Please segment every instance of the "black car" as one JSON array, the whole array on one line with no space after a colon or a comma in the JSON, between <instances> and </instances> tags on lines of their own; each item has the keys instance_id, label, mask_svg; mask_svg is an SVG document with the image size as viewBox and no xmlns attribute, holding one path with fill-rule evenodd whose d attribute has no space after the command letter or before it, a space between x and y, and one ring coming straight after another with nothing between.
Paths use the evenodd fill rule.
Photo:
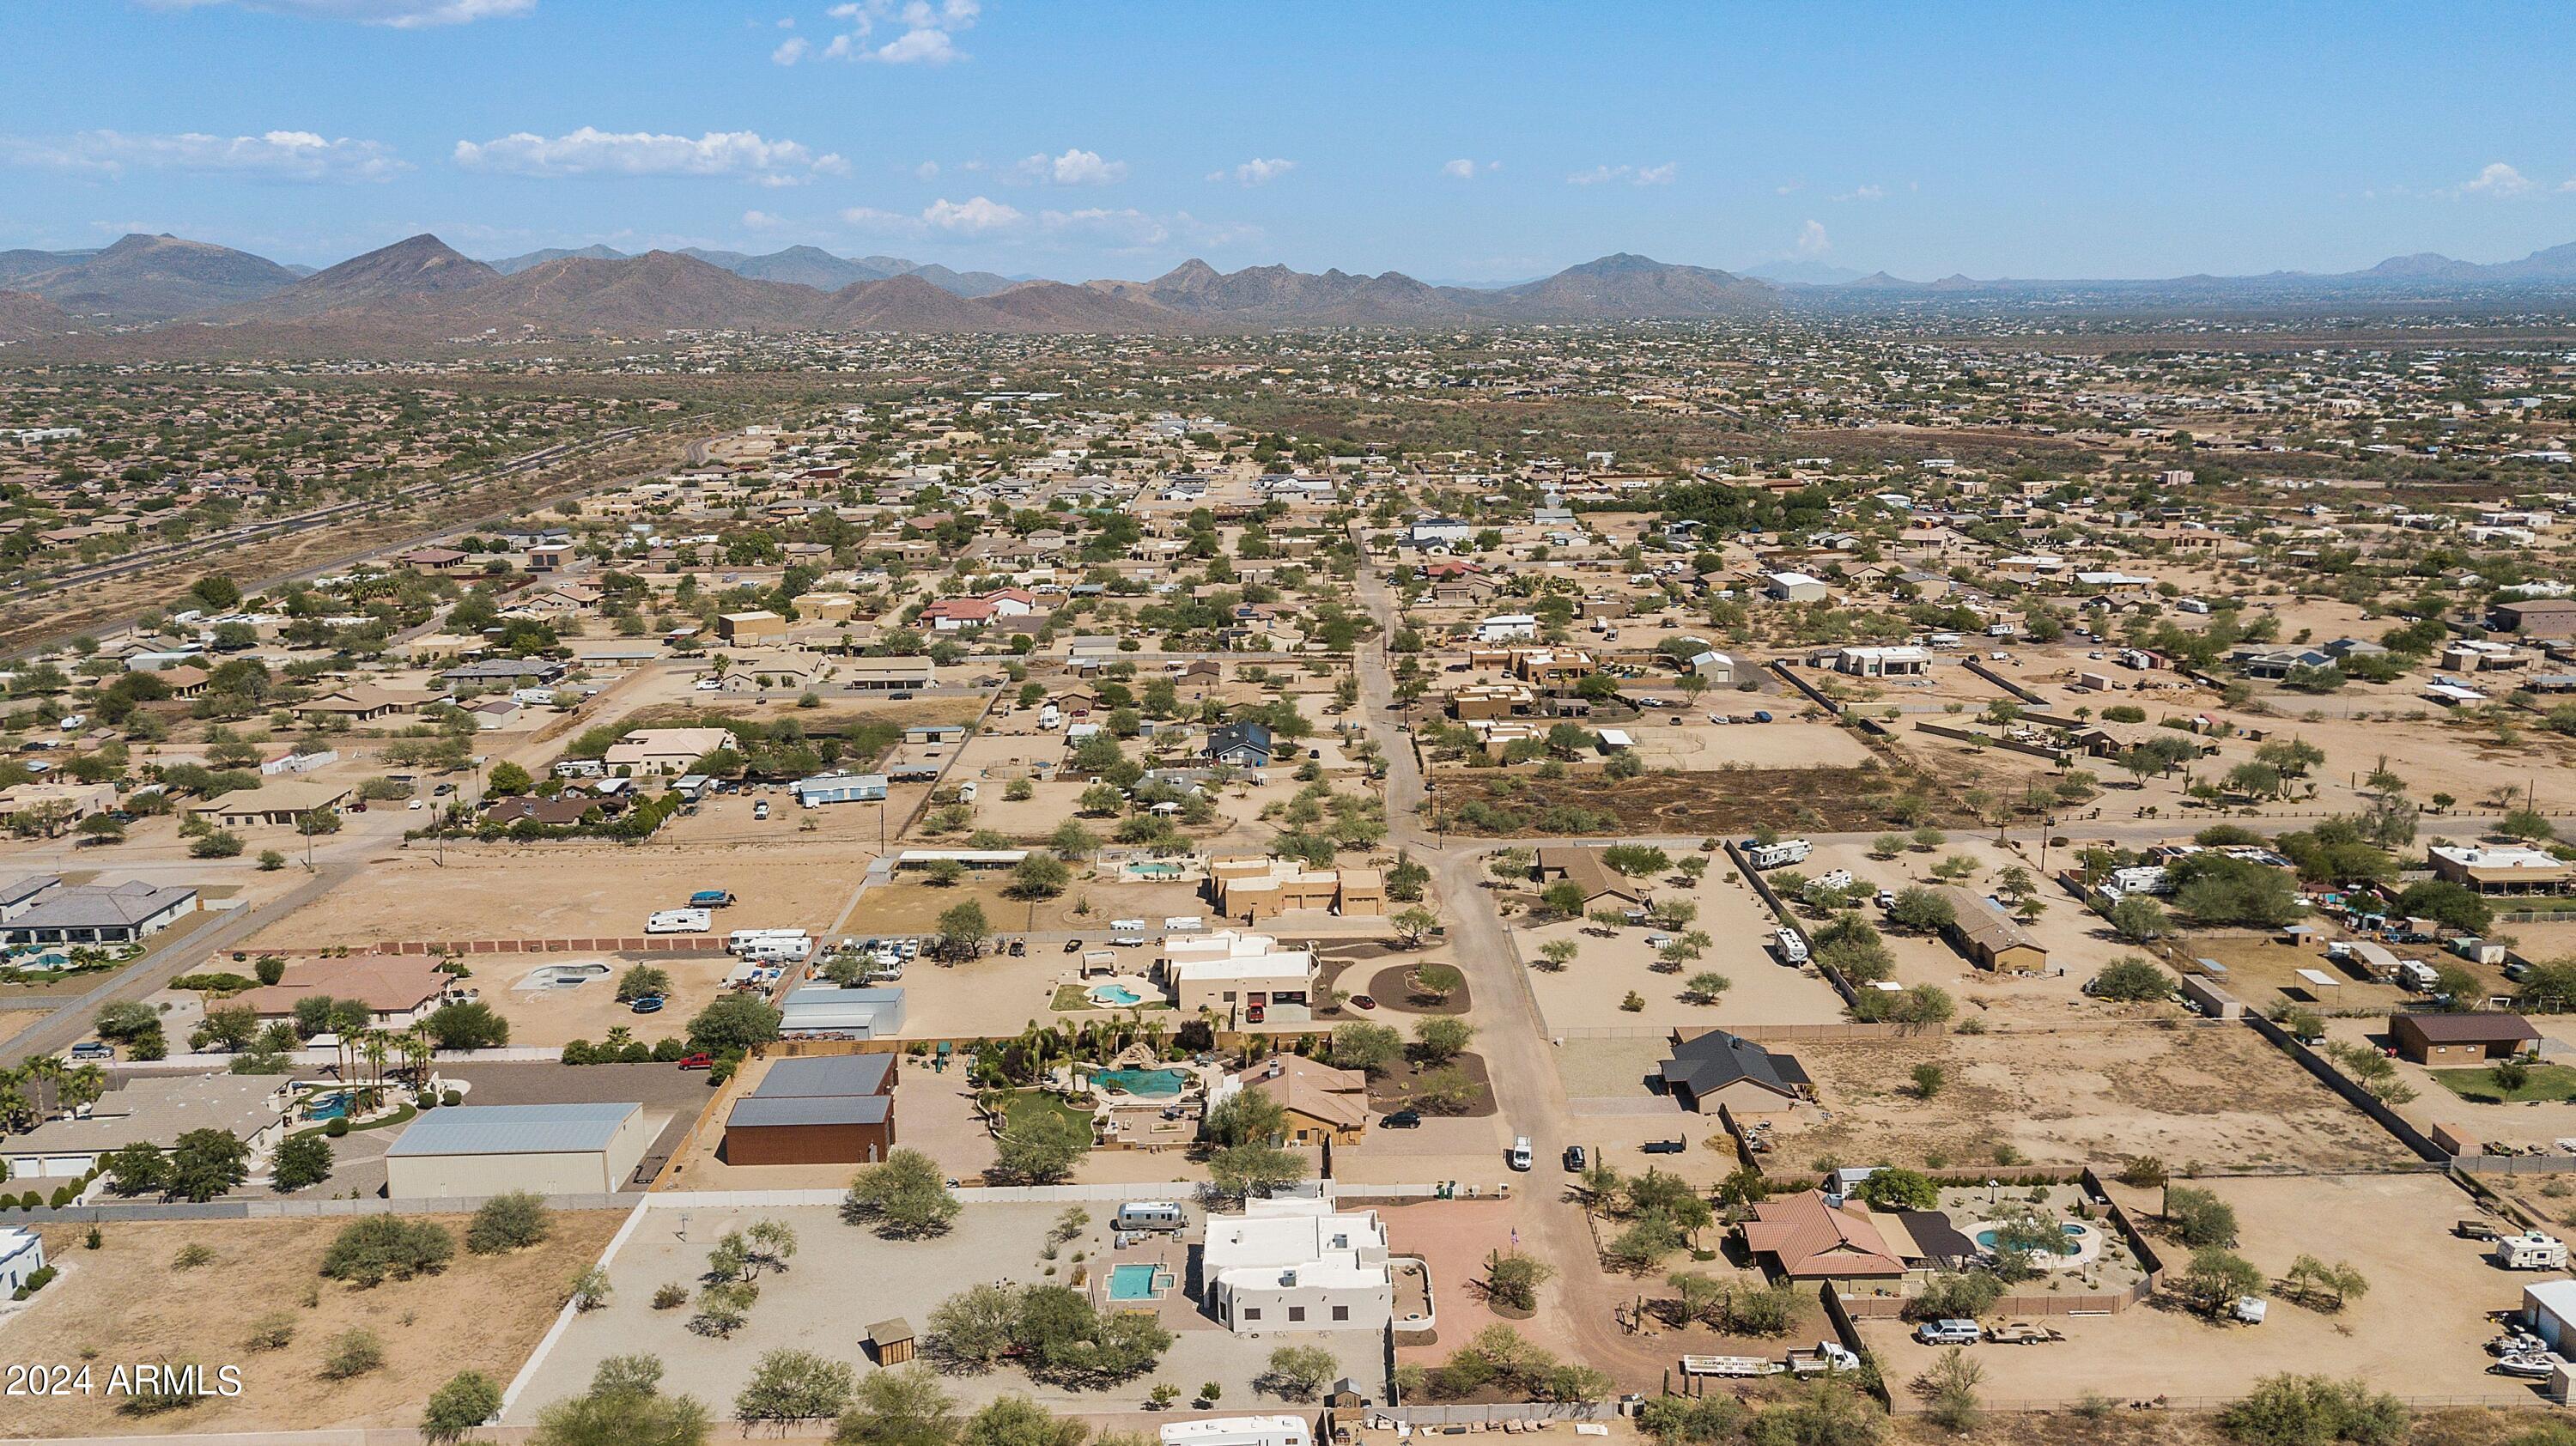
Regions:
<instances>
[{"instance_id":1,"label":"black car","mask_svg":"<svg viewBox=\"0 0 2576 1446\"><path fill-rule=\"evenodd\" d=\"M1563 1169L1569 1173L1581 1173L1586 1168L1587 1160L1585 1149L1579 1145L1569 1145L1563 1153Z\"/></svg>"},{"instance_id":2,"label":"black car","mask_svg":"<svg viewBox=\"0 0 2576 1446\"><path fill-rule=\"evenodd\" d=\"M1422 1118L1418 1111L1411 1109L1404 1109L1386 1115L1381 1122L1382 1126L1388 1128L1418 1128L1422 1122Z\"/></svg>"}]
</instances>

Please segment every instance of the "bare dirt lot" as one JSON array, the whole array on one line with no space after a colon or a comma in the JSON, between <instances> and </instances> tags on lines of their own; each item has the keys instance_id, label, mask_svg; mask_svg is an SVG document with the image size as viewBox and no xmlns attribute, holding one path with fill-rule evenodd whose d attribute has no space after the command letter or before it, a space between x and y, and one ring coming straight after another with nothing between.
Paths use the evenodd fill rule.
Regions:
<instances>
[{"instance_id":1,"label":"bare dirt lot","mask_svg":"<svg viewBox=\"0 0 2576 1446\"><path fill-rule=\"evenodd\" d=\"M742 927L829 926L858 884L867 854L852 846L799 845L687 849L657 847L450 845L444 868L419 847L373 864L331 895L263 932L245 948L254 951L420 939L543 938L641 935L650 912L680 906L695 889L722 888L736 893L737 904L717 915L716 931Z\"/></svg>"},{"instance_id":2,"label":"bare dirt lot","mask_svg":"<svg viewBox=\"0 0 2576 1446\"><path fill-rule=\"evenodd\" d=\"M551 955L489 958L475 961L482 998L509 1019L513 1046L558 1046L575 1039L597 1042L615 1027L626 1027L636 1039L647 1043L684 1035L687 1022L722 992L724 980L736 961L728 955L617 956ZM640 963L668 974L672 987L660 1012L638 1015L615 998L621 976ZM577 985L546 985L542 979L550 971L605 965L607 972Z\"/></svg>"},{"instance_id":3,"label":"bare dirt lot","mask_svg":"<svg viewBox=\"0 0 2576 1446\"><path fill-rule=\"evenodd\" d=\"M2158 1302L2111 1316L2051 1319L2070 1338L2064 1344L1971 1348L1988 1373L1981 1394L1994 1405L2075 1399L2090 1390L2122 1401L2168 1395L2213 1403L2239 1395L2265 1374L2330 1369L2402 1395L2531 1400L2530 1386L2488 1374L2482 1344L2494 1332L2483 1313L2517 1304L2522 1279L2486 1264L2474 1243L2447 1237L2444 1226L2466 1208L2469 1198L2442 1177L2412 1174L2225 1179L2194 1182L2234 1205L2241 1225L2240 1254L2276 1280L2301 1253L2352 1264L2369 1281L2369 1293L2330 1313L2276 1297L2261 1326L2216 1325ZM1901 1322L1867 1322L1863 1331L1900 1393L1939 1353L1907 1339ZM2154 1191L2122 1195L2144 1224L2155 1205Z\"/></svg>"},{"instance_id":4,"label":"bare dirt lot","mask_svg":"<svg viewBox=\"0 0 2576 1446\"><path fill-rule=\"evenodd\" d=\"M319 1278L320 1258L347 1219L269 1220L109 1225L100 1251L85 1250L75 1227L43 1227L48 1257L64 1267L61 1277L0 1329L0 1344L12 1361L78 1363L93 1355L101 1385L113 1364L187 1360L240 1367L244 1391L152 1418L123 1416L105 1394L10 1401L5 1430L12 1435L77 1435L411 1425L428 1393L458 1370L474 1369L502 1382L514 1374L560 1309L564 1284L596 1258L624 1217L617 1211L556 1212L552 1237L529 1251L492 1258L459 1253L442 1274L360 1290ZM319 1370L333 1337L362 1326L382 1339L385 1365L346 1381L324 1381ZM243 1345L254 1319L275 1310L294 1318L294 1337L281 1351L254 1351ZM171 1268L177 1253L192 1244L213 1250L212 1262L185 1271ZM461 1233L465 1217L430 1217Z\"/></svg>"},{"instance_id":5,"label":"bare dirt lot","mask_svg":"<svg viewBox=\"0 0 2576 1446\"><path fill-rule=\"evenodd\" d=\"M2178 1172L2193 1166L2286 1165L2328 1170L2394 1164L2413 1156L2243 1025L2131 1025L1795 1045L1788 1047L1815 1079L1820 1105L1783 1118L1773 1131L1782 1168L1805 1169L1824 1158L1845 1164L1972 1165L1994 1161L2003 1147L2032 1162L2068 1164L2156 1156ZM1940 1065L1947 1077L1933 1099L1921 1100L1909 1080L1915 1065Z\"/></svg>"}]
</instances>

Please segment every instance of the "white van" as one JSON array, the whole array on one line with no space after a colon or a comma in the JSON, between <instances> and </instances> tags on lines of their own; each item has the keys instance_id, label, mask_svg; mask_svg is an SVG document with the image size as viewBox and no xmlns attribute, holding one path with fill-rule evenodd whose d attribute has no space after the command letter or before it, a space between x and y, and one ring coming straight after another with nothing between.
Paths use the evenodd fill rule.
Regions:
<instances>
[{"instance_id":1,"label":"white van","mask_svg":"<svg viewBox=\"0 0 2576 1446\"><path fill-rule=\"evenodd\" d=\"M712 915L708 909L684 909L658 911L648 917L646 931L648 935L666 934L705 933L711 929Z\"/></svg>"},{"instance_id":2,"label":"white van","mask_svg":"<svg viewBox=\"0 0 2576 1446\"><path fill-rule=\"evenodd\" d=\"M1113 1228L1127 1232L1179 1232L1187 1227L1188 1219L1182 1206L1176 1202L1158 1201L1131 1201L1122 1204L1113 1217Z\"/></svg>"},{"instance_id":3,"label":"white van","mask_svg":"<svg viewBox=\"0 0 2576 1446\"><path fill-rule=\"evenodd\" d=\"M1507 1158L1510 1168L1517 1171L1527 1172L1533 1168L1533 1155L1531 1141L1526 1135L1516 1137Z\"/></svg>"}]
</instances>

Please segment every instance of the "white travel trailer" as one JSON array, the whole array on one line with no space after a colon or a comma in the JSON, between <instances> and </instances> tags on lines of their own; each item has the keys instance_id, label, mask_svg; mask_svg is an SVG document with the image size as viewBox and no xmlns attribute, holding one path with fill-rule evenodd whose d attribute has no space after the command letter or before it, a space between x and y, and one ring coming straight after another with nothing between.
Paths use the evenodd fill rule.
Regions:
<instances>
[{"instance_id":1,"label":"white travel trailer","mask_svg":"<svg viewBox=\"0 0 2576 1446\"><path fill-rule=\"evenodd\" d=\"M1804 861L1812 851L1812 844L1802 837L1766 844L1748 839L1742 847L1742 852L1750 866L1758 870L1768 870Z\"/></svg>"},{"instance_id":2,"label":"white travel trailer","mask_svg":"<svg viewBox=\"0 0 2576 1446\"><path fill-rule=\"evenodd\" d=\"M684 909L657 911L648 917L646 931L648 935L663 934L706 933L711 929L712 915L708 909Z\"/></svg>"},{"instance_id":3,"label":"white travel trailer","mask_svg":"<svg viewBox=\"0 0 2576 1446\"><path fill-rule=\"evenodd\" d=\"M1166 1424L1159 1429L1162 1446L1313 1446L1311 1433L1304 1419L1291 1415L1218 1418Z\"/></svg>"},{"instance_id":4,"label":"white travel trailer","mask_svg":"<svg viewBox=\"0 0 2576 1446\"><path fill-rule=\"evenodd\" d=\"M2544 1233L2533 1231L2523 1234L2498 1237L2491 1249L2491 1259L2501 1268L2517 1270L2564 1270L2569 1266L2569 1251L2566 1243Z\"/></svg>"}]
</instances>

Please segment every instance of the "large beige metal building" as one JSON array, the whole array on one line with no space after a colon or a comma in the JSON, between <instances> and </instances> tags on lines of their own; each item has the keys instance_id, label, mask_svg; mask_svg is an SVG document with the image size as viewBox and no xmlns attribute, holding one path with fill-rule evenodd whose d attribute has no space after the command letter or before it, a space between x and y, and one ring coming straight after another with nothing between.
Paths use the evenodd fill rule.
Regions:
<instances>
[{"instance_id":1,"label":"large beige metal building","mask_svg":"<svg viewBox=\"0 0 2576 1446\"><path fill-rule=\"evenodd\" d=\"M483 1197L523 1190L544 1194L613 1194L625 1183L655 1136L639 1103L559 1103L509 1106L451 1106L422 1114L386 1154L390 1198Z\"/></svg>"}]
</instances>

